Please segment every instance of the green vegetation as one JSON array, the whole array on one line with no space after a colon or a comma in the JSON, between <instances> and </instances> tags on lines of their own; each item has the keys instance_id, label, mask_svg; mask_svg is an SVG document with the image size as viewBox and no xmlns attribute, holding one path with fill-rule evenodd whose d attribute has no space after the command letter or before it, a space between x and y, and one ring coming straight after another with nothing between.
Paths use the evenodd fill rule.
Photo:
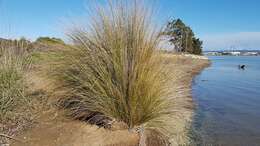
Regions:
<instances>
[{"instance_id":1,"label":"green vegetation","mask_svg":"<svg viewBox=\"0 0 260 146\"><path fill-rule=\"evenodd\" d=\"M4 46L0 46L0 123L12 122L17 123L20 119L25 117L25 116L30 113L27 113L30 101L30 98L27 96L25 78L25 73L30 67L30 58L27 54L25 49L21 48L18 46L11 45L11 46L6 45ZM23 116L20 115L22 112Z\"/></svg>"},{"instance_id":2,"label":"green vegetation","mask_svg":"<svg viewBox=\"0 0 260 146\"><path fill-rule=\"evenodd\" d=\"M149 11L145 11L141 6L137 6L137 3L126 3L120 2L113 4L108 8L101 7L93 13L95 17L92 22L91 29L84 29L76 27L70 32L70 37L74 43L74 47L64 51L64 59L59 63L56 62L57 68L55 75L62 87L66 95L62 95L60 99L64 107L70 109L71 115L78 119L84 119L90 122L92 121L96 124L107 124L113 120L124 122L130 130L138 129L142 127L146 130L153 130L165 136L169 136L168 132L170 129L166 119L171 117L173 100L169 96L170 88L167 82L170 78L170 74L162 61L158 48L160 37L160 31L153 27L150 20L151 16ZM49 78L53 77L52 73Z\"/></svg>"},{"instance_id":3,"label":"green vegetation","mask_svg":"<svg viewBox=\"0 0 260 146\"><path fill-rule=\"evenodd\" d=\"M36 42L41 43L52 43L65 44L63 40L58 38L52 37L53 38L47 37L40 37L38 38L37 38Z\"/></svg>"},{"instance_id":4,"label":"green vegetation","mask_svg":"<svg viewBox=\"0 0 260 146\"><path fill-rule=\"evenodd\" d=\"M170 42L175 46L175 50L178 52L186 52L188 53L200 55L202 52L202 42L200 39L196 38L191 28L190 27L185 25L180 19L169 21L166 28L163 33L163 35L166 35L170 37Z\"/></svg>"}]
</instances>

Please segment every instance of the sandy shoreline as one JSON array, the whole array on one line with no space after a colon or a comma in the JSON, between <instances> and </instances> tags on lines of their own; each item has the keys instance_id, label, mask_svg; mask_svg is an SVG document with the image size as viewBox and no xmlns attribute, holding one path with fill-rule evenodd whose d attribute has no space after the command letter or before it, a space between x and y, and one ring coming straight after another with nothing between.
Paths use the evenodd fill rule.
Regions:
<instances>
[{"instance_id":1,"label":"sandy shoreline","mask_svg":"<svg viewBox=\"0 0 260 146\"><path fill-rule=\"evenodd\" d=\"M174 120L175 124L176 125L174 130L176 133L172 138L172 145L189 145L191 141L189 137L190 128L194 112L194 104L193 99L191 94L192 82L193 78L198 74L205 68L209 66L210 64L209 60L204 57L201 60L201 56L189 55L178 55L174 56L168 56L171 61L176 63L171 64L170 67L172 67L174 72L179 78L174 79L173 82L178 85L173 86L176 88L176 92L178 92L178 90L182 91L181 96L179 96L176 100L176 104L175 108L177 112L175 116L176 116ZM182 88L180 89L177 88Z\"/></svg>"},{"instance_id":2,"label":"sandy shoreline","mask_svg":"<svg viewBox=\"0 0 260 146\"><path fill-rule=\"evenodd\" d=\"M18 146L67 146L85 146L92 145L90 146L109 145L118 146L122 145L127 146L137 146L139 141L139 137L136 133L132 133L125 129L119 126L113 130L108 130L103 128L99 128L96 126L92 126L80 121L72 121L63 117L60 115L52 115L57 113L50 112L43 116L45 120L38 120L33 128L24 131L19 135L15 137L23 142L14 141L11 145ZM172 86L176 91L175 105L174 110L176 111L176 115L173 116L173 121L175 126L173 128L174 133L171 138L171 145L188 145L190 141L188 136L189 132L189 128L192 120L194 108L194 104L191 95L191 87L192 79L202 70L209 65L209 61L196 56L195 57L180 55L165 54L164 56L167 61L167 66L176 76L176 78L172 79ZM34 84L41 84L38 78L38 83ZM159 145L154 143L152 145Z\"/></svg>"}]
</instances>

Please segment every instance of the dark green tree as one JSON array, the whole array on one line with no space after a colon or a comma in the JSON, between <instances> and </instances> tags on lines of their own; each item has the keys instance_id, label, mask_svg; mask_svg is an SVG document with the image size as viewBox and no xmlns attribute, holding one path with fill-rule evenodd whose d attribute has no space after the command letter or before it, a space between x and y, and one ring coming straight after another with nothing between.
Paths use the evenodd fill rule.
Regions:
<instances>
[{"instance_id":1,"label":"dark green tree","mask_svg":"<svg viewBox=\"0 0 260 146\"><path fill-rule=\"evenodd\" d=\"M192 43L193 47L193 51L192 54L197 54L198 55L202 54L202 46L203 42L199 39L197 38L193 38L193 45Z\"/></svg>"},{"instance_id":2,"label":"dark green tree","mask_svg":"<svg viewBox=\"0 0 260 146\"><path fill-rule=\"evenodd\" d=\"M170 39L169 41L175 46L175 50L178 52L184 52L194 54L201 54L202 50L202 41L195 37L195 35L190 27L185 25L181 19L175 19L170 21L169 21L163 33L163 35L166 35L170 37Z\"/></svg>"},{"instance_id":3,"label":"dark green tree","mask_svg":"<svg viewBox=\"0 0 260 146\"><path fill-rule=\"evenodd\" d=\"M170 40L169 40L175 47L175 49L177 52L181 52L185 51L183 49L185 48L183 48L185 32L186 27L184 23L179 19L175 20L173 20L169 22L168 23L164 32L164 35L170 36Z\"/></svg>"}]
</instances>

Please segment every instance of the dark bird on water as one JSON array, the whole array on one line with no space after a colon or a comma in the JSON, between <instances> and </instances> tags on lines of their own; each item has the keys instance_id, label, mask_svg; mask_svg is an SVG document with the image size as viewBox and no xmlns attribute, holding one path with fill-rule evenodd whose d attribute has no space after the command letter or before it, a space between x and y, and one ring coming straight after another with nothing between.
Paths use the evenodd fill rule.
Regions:
<instances>
[{"instance_id":1,"label":"dark bird on water","mask_svg":"<svg viewBox=\"0 0 260 146\"><path fill-rule=\"evenodd\" d=\"M238 65L239 69L245 69L245 65L239 65L239 67Z\"/></svg>"}]
</instances>

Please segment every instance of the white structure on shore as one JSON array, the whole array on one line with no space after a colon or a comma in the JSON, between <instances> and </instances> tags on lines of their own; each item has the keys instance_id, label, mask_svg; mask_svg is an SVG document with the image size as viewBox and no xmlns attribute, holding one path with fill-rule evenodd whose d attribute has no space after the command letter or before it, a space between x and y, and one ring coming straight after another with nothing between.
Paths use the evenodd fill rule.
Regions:
<instances>
[{"instance_id":1,"label":"white structure on shore","mask_svg":"<svg viewBox=\"0 0 260 146\"><path fill-rule=\"evenodd\" d=\"M235 52L230 52L230 54L234 56L238 56L241 55L241 52L233 51Z\"/></svg>"},{"instance_id":2,"label":"white structure on shore","mask_svg":"<svg viewBox=\"0 0 260 146\"><path fill-rule=\"evenodd\" d=\"M249 56L257 56L258 54L258 52L247 52L242 55Z\"/></svg>"},{"instance_id":3,"label":"white structure on shore","mask_svg":"<svg viewBox=\"0 0 260 146\"><path fill-rule=\"evenodd\" d=\"M204 52L204 55L213 56L220 56L224 55L237 56L257 56L259 55L260 57L260 50L258 51L245 51L247 50L243 51L244 50L240 51L218 51Z\"/></svg>"}]
</instances>

